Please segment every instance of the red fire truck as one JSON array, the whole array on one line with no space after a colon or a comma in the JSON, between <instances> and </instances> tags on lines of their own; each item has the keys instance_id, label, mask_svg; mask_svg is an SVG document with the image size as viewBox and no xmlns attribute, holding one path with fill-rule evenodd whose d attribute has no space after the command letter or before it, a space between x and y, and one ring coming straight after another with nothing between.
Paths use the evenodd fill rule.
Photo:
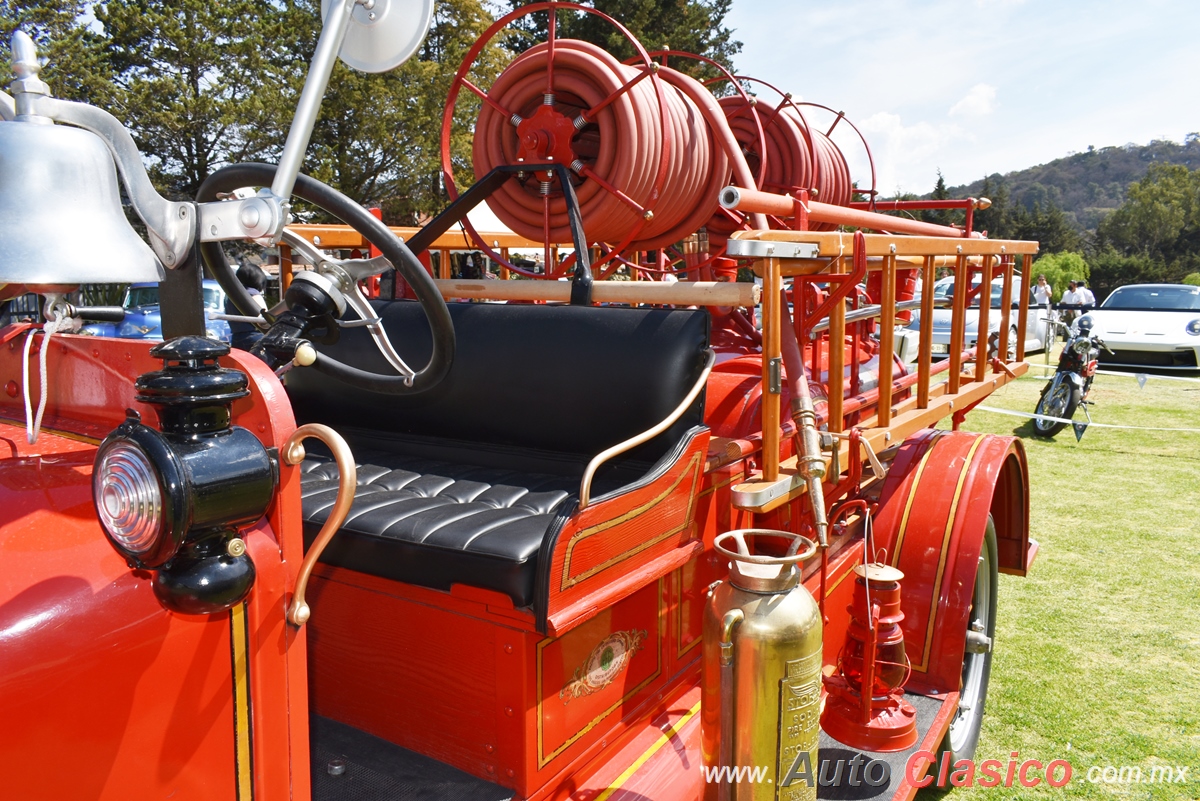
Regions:
<instances>
[{"instance_id":1,"label":"red fire truck","mask_svg":"<svg viewBox=\"0 0 1200 801\"><path fill-rule=\"evenodd\" d=\"M805 120L811 109L716 97L652 53L623 64L590 44L555 37L523 54L485 93L469 77L473 50L455 84L485 98L475 132L475 182L423 231L393 231L345 196L297 172L334 56L366 70L392 67L416 48L384 0L333 2L280 165L237 164L214 173L193 203L166 202L153 191L129 133L105 111L50 96L29 37L14 37L12 94L0 93L0 300L36 293L45 300L43 322L16 321L0 331L0 751L10 759L3 796L18 799L587 799L814 798L835 786L857 798L908 798L934 761L970 759L979 737L995 637L997 572L1024 574L1032 562L1025 453L1019 440L959 430L972 407L1022 372L1028 302L1009 290L1037 243L988 239L971 227L978 200L955 201L967 224L943 227L885 214L872 193L855 203L840 151ZM547 250L539 280L434 279L418 256L458 245L444 234L482 199L517 233ZM69 302L78 284L160 279L164 344L78 335L77 322L118 313ZM284 301L261 315L230 270L220 242L242 239L282 244ZM202 261L265 335L250 353L203 338ZM931 358L932 286L938 269L955 275L949 357ZM917 313L923 338L915 365L893 357L898 320ZM347 226L290 225L292 196L320 206ZM520 274L495 236L471 231L478 249ZM122 187L149 234L141 240L121 214ZM984 337L964 348L966 311L974 303ZM367 300L358 285L383 272L388 297ZM545 3L520 13L593 13L568 3ZM1000 309L977 297L997 277L1006 287Z\"/></svg>"}]
</instances>

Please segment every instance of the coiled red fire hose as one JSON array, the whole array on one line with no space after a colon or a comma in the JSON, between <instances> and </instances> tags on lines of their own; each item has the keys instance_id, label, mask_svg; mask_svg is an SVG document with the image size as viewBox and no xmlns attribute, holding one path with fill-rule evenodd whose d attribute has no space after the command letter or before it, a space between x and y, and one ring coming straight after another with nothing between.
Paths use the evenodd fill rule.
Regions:
<instances>
[{"instance_id":1,"label":"coiled red fire hose","mask_svg":"<svg viewBox=\"0 0 1200 801\"><path fill-rule=\"evenodd\" d=\"M793 106L774 108L764 103L749 104L742 97L730 96L721 99L720 104L727 117L732 131L760 182L757 188L774 193L791 194L800 188L811 191L814 198L830 204L844 206L849 204L853 190L848 165L843 154L825 134L810 127ZM738 228L736 221L718 211L709 225L710 237L725 238ZM811 230L831 230L837 226L831 223L812 223ZM773 223L773 228L784 228L785 224Z\"/></svg>"},{"instance_id":2,"label":"coiled red fire hose","mask_svg":"<svg viewBox=\"0 0 1200 801\"><path fill-rule=\"evenodd\" d=\"M506 68L487 93L493 102L483 105L475 129L472 164L477 177L499 165L556 161L568 165L579 180L575 187L589 240L627 244L631 250L649 250L672 244L701 227L715 212L720 187L729 180L752 185L751 172L715 98L694 79L665 67L623 64L595 45L575 40L556 40L551 64L548 42L530 49ZM550 175L531 170L522 182L508 182L487 201L495 214L513 231L532 240L570 241L565 202ZM547 92L546 72L553 69L553 92ZM511 110L513 117L505 117L499 108Z\"/></svg>"}]
</instances>

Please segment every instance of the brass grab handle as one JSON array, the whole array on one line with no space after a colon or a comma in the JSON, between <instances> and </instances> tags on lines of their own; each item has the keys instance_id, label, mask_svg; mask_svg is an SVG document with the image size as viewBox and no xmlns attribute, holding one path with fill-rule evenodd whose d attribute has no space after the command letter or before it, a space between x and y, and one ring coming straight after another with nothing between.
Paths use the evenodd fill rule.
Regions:
<instances>
[{"instance_id":1,"label":"brass grab handle","mask_svg":"<svg viewBox=\"0 0 1200 801\"><path fill-rule=\"evenodd\" d=\"M611 458L646 442L666 430L685 413L705 386L710 373L715 363L716 353L710 347L706 352L706 360L700 376L682 402L665 418L653 427L627 440L609 448L594 457L587 466L582 477L579 501L579 511L587 508L591 501L591 490L595 474L600 466Z\"/></svg>"},{"instance_id":2,"label":"brass grab handle","mask_svg":"<svg viewBox=\"0 0 1200 801\"><path fill-rule=\"evenodd\" d=\"M310 619L311 611L305 600L305 593L308 580L317 561L333 536L341 526L349 512L354 499L357 482L357 473L355 463L349 447L343 438L330 427L319 424L305 424L294 431L281 451L281 458L287 465L294 466L301 464L306 455L302 440L311 437L321 440L331 451L339 469L339 485L337 498L324 524L304 558L297 580L294 594L287 613L287 618L293 625L302 626Z\"/></svg>"}]
</instances>

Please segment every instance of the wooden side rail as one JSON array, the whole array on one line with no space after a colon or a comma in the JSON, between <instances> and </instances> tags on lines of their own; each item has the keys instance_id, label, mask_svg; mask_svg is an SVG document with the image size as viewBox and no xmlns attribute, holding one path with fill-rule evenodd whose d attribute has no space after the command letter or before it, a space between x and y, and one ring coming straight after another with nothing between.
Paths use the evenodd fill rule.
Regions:
<instances>
[{"instance_id":1,"label":"wooden side rail","mask_svg":"<svg viewBox=\"0 0 1200 801\"><path fill-rule=\"evenodd\" d=\"M895 405L892 418L888 425L880 425L878 418L869 418L857 426L864 441L877 453L902 442L909 436L924 428L932 427L940 420L981 401L1001 386L1027 373L1028 365L1023 363L1009 364L1009 371L991 375L982 382L965 382L958 392L950 393L948 382L937 384L930 389L930 399L926 408L919 408L915 396ZM780 463L778 480L769 481L760 475L750 474L748 480L732 487L732 501L735 507L756 513L767 513L807 493L807 487L794 455ZM839 443L836 463L845 468L849 459L849 444L844 440ZM833 454L826 455L827 467L835 463Z\"/></svg>"},{"instance_id":2,"label":"wooden side rail","mask_svg":"<svg viewBox=\"0 0 1200 801\"><path fill-rule=\"evenodd\" d=\"M1012 298L1016 285L1016 258L1019 254L1026 272L1037 242L971 238L800 231L735 232L730 252L754 259L753 270L763 278L763 376L761 458L758 472L735 490L735 505L757 512L768 511L801 493L792 462L780 463L781 428L777 373L781 351L777 333L788 316L772 300L788 276L794 279L797 311L806 316L796 324L797 336L814 338L811 348L813 376L828 369L828 430L839 434L850 424L872 438L872 444L896 443L919 428L951 415L956 416L996 388L1023 373L1024 324L1028 318L1028 293L1023 285L1016 311L1008 301L992 311L990 287L994 278L1002 279L1001 297ZM878 303L857 309L840 302L803 306L799 286L814 286L836 298L851 263L857 266L855 276L864 275L869 261L881 272ZM954 278L947 362L932 367L932 317L936 304L932 292L938 264L946 264ZM921 347L914 373L895 378L892 358L897 310L921 308ZM866 332L862 324L869 317L879 317L878 347L881 354L874 388L860 392L858 363L845 364L843 341L856 353ZM919 270L925 289L921 299L898 303L896 284L898 270ZM977 342L967 349L965 328L973 281L978 279ZM999 321L997 359L988 359L989 319ZM916 387L913 396L896 402L896 392ZM1010 343L1010 327L1016 317L1019 341ZM948 371L947 381L934 387L932 376ZM1008 361L1008 347L1016 345L1017 359ZM827 352L827 365L817 358ZM849 379L841 379L848 365Z\"/></svg>"},{"instance_id":3,"label":"wooden side rail","mask_svg":"<svg viewBox=\"0 0 1200 801\"><path fill-rule=\"evenodd\" d=\"M890 256L932 256L951 257L962 256L1037 254L1038 242L1029 241L921 236L909 236L897 234L864 234L867 258ZM854 233L773 230L735 232L730 239L743 240L758 240L770 242L803 242L817 245L819 258L850 256L853 243Z\"/></svg>"},{"instance_id":4,"label":"wooden side rail","mask_svg":"<svg viewBox=\"0 0 1200 801\"><path fill-rule=\"evenodd\" d=\"M329 224L293 224L289 229L320 247L327 249L336 248L365 248L370 245L359 232L347 225ZM542 250L543 243L527 239L509 231L500 232L480 231L479 236L496 248L525 248ZM455 227L438 237L430 247L431 250L448 249L463 251L478 250L477 246L460 227ZM405 242L420 232L422 228L393 226L388 229Z\"/></svg>"}]
</instances>

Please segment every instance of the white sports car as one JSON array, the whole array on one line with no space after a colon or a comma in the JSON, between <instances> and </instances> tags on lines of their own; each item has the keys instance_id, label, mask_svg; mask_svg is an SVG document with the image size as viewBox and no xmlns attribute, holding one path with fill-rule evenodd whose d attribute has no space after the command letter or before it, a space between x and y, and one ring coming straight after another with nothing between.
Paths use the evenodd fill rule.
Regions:
<instances>
[{"instance_id":1,"label":"white sports car","mask_svg":"<svg viewBox=\"0 0 1200 801\"><path fill-rule=\"evenodd\" d=\"M1094 331L1114 353L1102 351L1100 357L1101 364L1175 370L1197 370L1200 365L1200 286L1166 284L1140 284L1120 287L1107 297L1101 305L1080 319L1090 319Z\"/></svg>"}]
</instances>

